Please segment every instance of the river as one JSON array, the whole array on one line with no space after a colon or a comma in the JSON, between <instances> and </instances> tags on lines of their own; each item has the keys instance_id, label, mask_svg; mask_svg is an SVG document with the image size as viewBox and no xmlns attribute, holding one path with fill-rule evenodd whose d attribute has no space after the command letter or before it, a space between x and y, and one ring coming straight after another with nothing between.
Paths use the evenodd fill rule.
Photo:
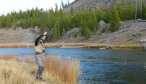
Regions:
<instances>
[{"instance_id":1,"label":"river","mask_svg":"<svg viewBox=\"0 0 146 84\"><path fill-rule=\"evenodd\" d=\"M79 59L81 64L80 65L80 69L81 71L79 79L80 83L81 84L146 84L146 53L140 50L113 50L107 49L103 50L95 49L91 49L73 48L49 48L45 50L49 54L57 55L61 55L63 59L64 58L72 58ZM33 58L34 57L34 53L32 48L0 48L0 55L4 55L11 54L17 55L21 57L30 56Z\"/></svg>"}]
</instances>

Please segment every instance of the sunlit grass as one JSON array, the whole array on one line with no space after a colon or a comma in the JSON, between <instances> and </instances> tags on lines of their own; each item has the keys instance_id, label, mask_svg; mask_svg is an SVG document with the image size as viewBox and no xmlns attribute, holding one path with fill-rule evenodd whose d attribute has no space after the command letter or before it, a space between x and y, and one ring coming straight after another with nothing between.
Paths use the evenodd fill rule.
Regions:
<instances>
[{"instance_id":1,"label":"sunlit grass","mask_svg":"<svg viewBox=\"0 0 146 84\"><path fill-rule=\"evenodd\" d=\"M34 44L32 43L2 43L1 45L0 43L0 48L27 48L34 47Z\"/></svg>"},{"instance_id":2,"label":"sunlit grass","mask_svg":"<svg viewBox=\"0 0 146 84\"><path fill-rule=\"evenodd\" d=\"M37 69L37 65L34 63L22 62L18 61L17 57L13 55L9 55L5 56L0 56L0 62L1 66L0 71L0 83L3 84L77 84L79 75L79 61L77 60L69 60L61 61L59 56L49 56L46 58L45 69L43 73L43 80L46 80L44 81L39 81L35 79Z\"/></svg>"},{"instance_id":3,"label":"sunlit grass","mask_svg":"<svg viewBox=\"0 0 146 84\"><path fill-rule=\"evenodd\" d=\"M40 81L35 79L37 69L37 65L35 64L25 62L21 62L17 61L16 57L15 56L11 57L13 56L3 56L1 57L0 58L0 62L1 66L0 71L0 83L3 84L62 84L62 82L58 80L57 80L51 76L48 72L44 72L43 75L43 79L46 81Z\"/></svg>"},{"instance_id":4,"label":"sunlit grass","mask_svg":"<svg viewBox=\"0 0 146 84\"><path fill-rule=\"evenodd\" d=\"M17 60L17 57L14 55L1 55L0 58L0 60Z\"/></svg>"},{"instance_id":5,"label":"sunlit grass","mask_svg":"<svg viewBox=\"0 0 146 84\"><path fill-rule=\"evenodd\" d=\"M91 43L63 43L63 46L73 47L80 46L83 48L102 48L117 49L127 49L130 48L128 49L142 48L141 44L105 44ZM4 44L0 44L0 48L33 48L34 47L34 43L2 43ZM47 43L44 45L48 48L57 48L62 47L62 43Z\"/></svg>"},{"instance_id":6,"label":"sunlit grass","mask_svg":"<svg viewBox=\"0 0 146 84\"><path fill-rule=\"evenodd\" d=\"M84 43L84 48L99 48L112 49L141 49L143 47L139 44L102 44L90 43L91 44L87 43Z\"/></svg>"},{"instance_id":7,"label":"sunlit grass","mask_svg":"<svg viewBox=\"0 0 146 84\"><path fill-rule=\"evenodd\" d=\"M55 57L57 56L49 56L46 58L46 62L45 65L46 63L45 69L55 77L56 77L62 81L66 82L68 84L77 84L78 82L79 72L80 72L79 68L80 64L79 60L68 59L66 60L61 61L60 57L59 56Z\"/></svg>"}]
</instances>

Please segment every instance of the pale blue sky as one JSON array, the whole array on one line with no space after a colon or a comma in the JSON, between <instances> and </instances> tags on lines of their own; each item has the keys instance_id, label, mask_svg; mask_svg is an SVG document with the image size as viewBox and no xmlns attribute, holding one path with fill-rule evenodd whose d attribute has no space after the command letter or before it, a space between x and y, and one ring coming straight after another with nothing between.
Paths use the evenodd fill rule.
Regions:
<instances>
[{"instance_id":1,"label":"pale blue sky","mask_svg":"<svg viewBox=\"0 0 146 84\"><path fill-rule=\"evenodd\" d=\"M12 11L16 11L23 10L24 11L28 9L37 8L35 7L46 9L55 8L55 4L58 4L59 7L61 5L61 1L63 1L65 4L66 2L67 4L68 0L0 0L0 15L5 14L6 14ZM70 1L69 2L73 2L75 0L69 0Z\"/></svg>"}]
</instances>

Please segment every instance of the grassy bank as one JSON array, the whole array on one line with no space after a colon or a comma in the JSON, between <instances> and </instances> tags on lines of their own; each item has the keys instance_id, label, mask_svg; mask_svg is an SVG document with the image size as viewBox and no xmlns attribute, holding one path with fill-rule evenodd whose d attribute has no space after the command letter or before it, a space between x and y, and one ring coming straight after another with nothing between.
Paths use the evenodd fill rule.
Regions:
<instances>
[{"instance_id":1,"label":"grassy bank","mask_svg":"<svg viewBox=\"0 0 146 84\"><path fill-rule=\"evenodd\" d=\"M88 48L93 48L106 49L141 49L143 47L139 44L118 44L120 45L116 44L89 44L88 46L88 44L83 47Z\"/></svg>"},{"instance_id":2,"label":"grassy bank","mask_svg":"<svg viewBox=\"0 0 146 84\"><path fill-rule=\"evenodd\" d=\"M34 47L34 44L32 43L1 43L0 46L0 48L25 48Z\"/></svg>"},{"instance_id":3,"label":"grassy bank","mask_svg":"<svg viewBox=\"0 0 146 84\"><path fill-rule=\"evenodd\" d=\"M0 62L1 66L0 71L0 80L1 84L77 84L78 81L77 81L79 74L79 61L71 60L73 61L67 60L69 61L60 61L60 58L55 56L49 56L46 58L45 69L43 73L43 80L45 81L39 81L35 79L37 69L37 65L35 63L21 62L17 60L16 56L0 56Z\"/></svg>"},{"instance_id":4,"label":"grassy bank","mask_svg":"<svg viewBox=\"0 0 146 84\"><path fill-rule=\"evenodd\" d=\"M113 49L140 49L143 47L139 44L104 44L90 43L64 43L63 46L72 47L76 47L80 46L84 48L98 48ZM32 43L2 43L4 44L0 44L0 48L30 48L34 47L34 44ZM58 48L62 46L62 43L47 43L46 46L48 48L55 48L53 47Z\"/></svg>"},{"instance_id":5,"label":"grassy bank","mask_svg":"<svg viewBox=\"0 0 146 84\"><path fill-rule=\"evenodd\" d=\"M34 43L0 43L0 48L30 48L34 47ZM47 43L44 45L48 48L54 48L54 47L58 48L62 46L62 45L65 46L82 46L87 44L81 43L63 43L65 44L59 43Z\"/></svg>"}]
</instances>

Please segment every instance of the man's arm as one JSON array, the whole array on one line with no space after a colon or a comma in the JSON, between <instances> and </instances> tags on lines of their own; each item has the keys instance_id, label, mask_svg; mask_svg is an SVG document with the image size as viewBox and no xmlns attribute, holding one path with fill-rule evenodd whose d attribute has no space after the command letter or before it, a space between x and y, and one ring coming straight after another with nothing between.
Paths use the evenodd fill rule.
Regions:
<instances>
[{"instance_id":1,"label":"man's arm","mask_svg":"<svg viewBox=\"0 0 146 84\"><path fill-rule=\"evenodd\" d=\"M39 42L40 38L41 39L43 35L42 34L38 36L35 41L35 46L37 46Z\"/></svg>"}]
</instances>

